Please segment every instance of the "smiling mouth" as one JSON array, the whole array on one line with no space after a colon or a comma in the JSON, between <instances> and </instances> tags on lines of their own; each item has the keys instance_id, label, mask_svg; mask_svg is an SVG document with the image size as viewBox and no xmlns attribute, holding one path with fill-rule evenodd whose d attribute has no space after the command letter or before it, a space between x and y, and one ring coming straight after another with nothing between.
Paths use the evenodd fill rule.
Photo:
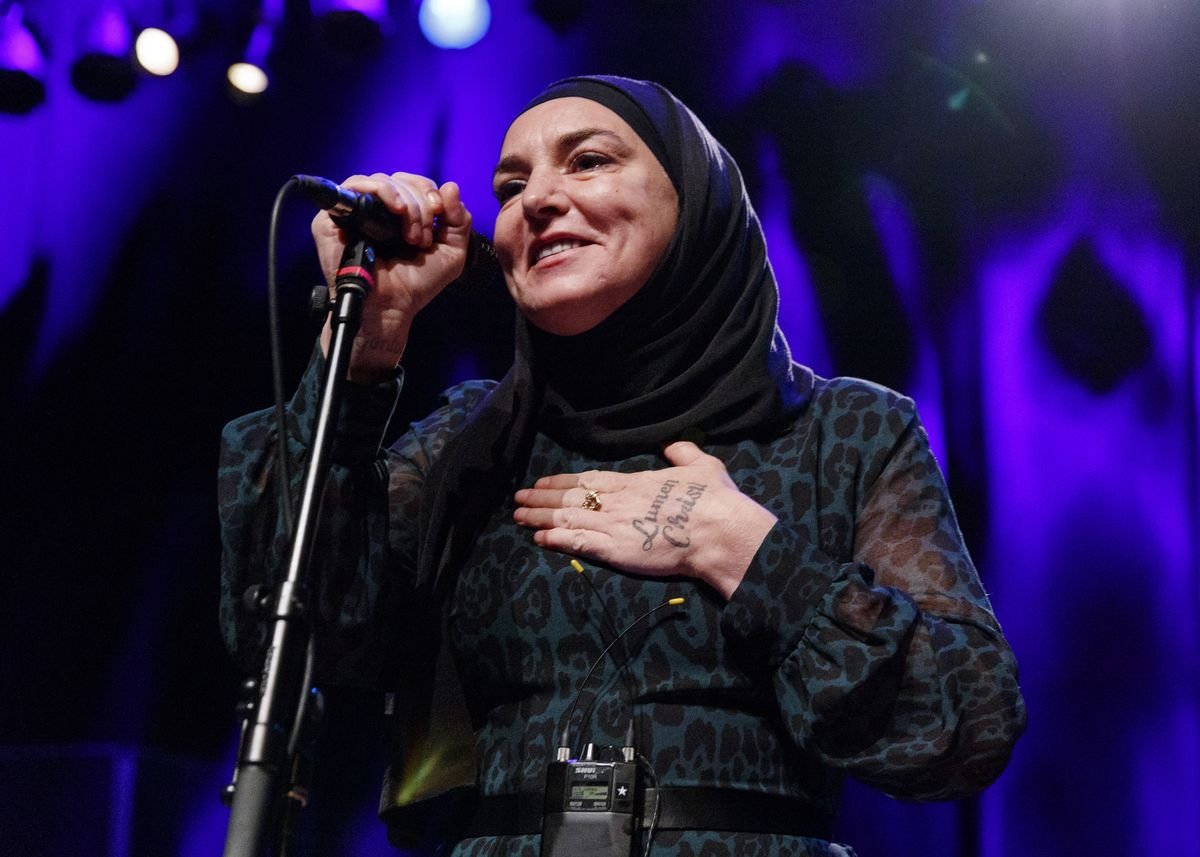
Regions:
<instances>
[{"instance_id":1,"label":"smiling mouth","mask_svg":"<svg viewBox=\"0 0 1200 857\"><path fill-rule=\"evenodd\" d=\"M584 246L585 242L578 239L562 239L547 244L537 249L533 257L532 265L535 265L544 259L554 255Z\"/></svg>"}]
</instances>

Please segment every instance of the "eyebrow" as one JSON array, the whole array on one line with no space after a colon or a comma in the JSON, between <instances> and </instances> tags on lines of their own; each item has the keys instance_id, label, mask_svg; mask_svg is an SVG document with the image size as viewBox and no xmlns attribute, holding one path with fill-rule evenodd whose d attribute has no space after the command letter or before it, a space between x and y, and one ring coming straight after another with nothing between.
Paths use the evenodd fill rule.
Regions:
<instances>
[{"instance_id":1,"label":"eyebrow","mask_svg":"<svg viewBox=\"0 0 1200 857\"><path fill-rule=\"evenodd\" d=\"M567 133L558 138L555 145L558 151L569 150L588 139L595 137L604 137L608 138L624 147L628 146L625 140L616 132L603 128L585 128ZM504 172L518 172L527 165L527 160L514 154L500 159L493 171L493 177Z\"/></svg>"}]
</instances>

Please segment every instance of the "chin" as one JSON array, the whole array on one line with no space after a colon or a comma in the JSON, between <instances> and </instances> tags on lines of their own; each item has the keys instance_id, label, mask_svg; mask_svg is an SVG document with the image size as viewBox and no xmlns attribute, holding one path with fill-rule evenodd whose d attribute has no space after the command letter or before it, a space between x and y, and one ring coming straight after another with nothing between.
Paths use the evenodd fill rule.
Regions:
<instances>
[{"instance_id":1,"label":"chin","mask_svg":"<svg viewBox=\"0 0 1200 857\"><path fill-rule=\"evenodd\" d=\"M555 312L527 312L523 313L527 321L544 332L552 335L565 337L578 335L586 332L597 326L604 318L594 318L578 313L572 313L568 311L557 311Z\"/></svg>"},{"instance_id":2,"label":"chin","mask_svg":"<svg viewBox=\"0 0 1200 857\"><path fill-rule=\"evenodd\" d=\"M600 296L563 290L555 294L547 290L535 296L542 300L528 300L533 296L526 290L523 301L517 294L512 294L518 310L531 324L546 333L558 336L573 336L587 332L598 325L615 311L619 304L613 305L611 300L596 300Z\"/></svg>"}]
</instances>

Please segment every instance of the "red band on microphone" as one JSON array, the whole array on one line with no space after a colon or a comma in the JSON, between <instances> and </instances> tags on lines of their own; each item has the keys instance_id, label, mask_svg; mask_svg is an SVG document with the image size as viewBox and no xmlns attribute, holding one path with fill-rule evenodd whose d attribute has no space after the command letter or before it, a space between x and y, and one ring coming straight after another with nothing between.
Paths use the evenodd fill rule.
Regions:
<instances>
[{"instance_id":1,"label":"red band on microphone","mask_svg":"<svg viewBox=\"0 0 1200 857\"><path fill-rule=\"evenodd\" d=\"M335 275L335 279L339 279L344 276L353 277L357 277L365 281L369 287L374 287L375 283L372 273L369 269L358 266L348 266L338 270Z\"/></svg>"}]
</instances>

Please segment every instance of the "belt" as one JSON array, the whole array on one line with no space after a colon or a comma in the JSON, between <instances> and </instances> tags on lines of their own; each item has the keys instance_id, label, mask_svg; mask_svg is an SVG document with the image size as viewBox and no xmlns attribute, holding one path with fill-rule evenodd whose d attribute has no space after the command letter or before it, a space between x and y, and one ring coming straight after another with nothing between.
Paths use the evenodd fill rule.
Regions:
<instances>
[{"instance_id":1,"label":"belt","mask_svg":"<svg viewBox=\"0 0 1200 857\"><path fill-rule=\"evenodd\" d=\"M810 803L798 798L717 787L664 787L645 789L640 802L641 827L646 829L652 826L657 830L702 830L781 834L823 839L829 839L832 818ZM463 838L541 834L544 797L541 793L518 793L479 797L471 817L462 833Z\"/></svg>"}]
</instances>

